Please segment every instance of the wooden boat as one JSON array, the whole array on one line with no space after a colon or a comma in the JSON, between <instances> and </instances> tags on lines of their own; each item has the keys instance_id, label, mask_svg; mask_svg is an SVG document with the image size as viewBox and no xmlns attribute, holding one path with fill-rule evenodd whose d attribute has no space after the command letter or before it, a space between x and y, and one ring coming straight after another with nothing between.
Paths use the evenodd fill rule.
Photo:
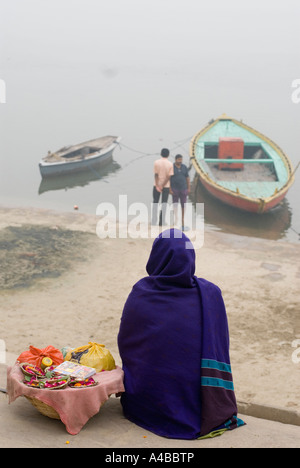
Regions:
<instances>
[{"instance_id":1,"label":"wooden boat","mask_svg":"<svg viewBox=\"0 0 300 468\"><path fill-rule=\"evenodd\" d=\"M208 192L223 203L248 212L259 213L265 213L278 205L283 199L294 181L294 174L290 160L278 146L268 138L240 121L230 118L225 113L222 116L209 122L207 126L200 131L192 138L190 148L190 157L200 181Z\"/></svg>"},{"instance_id":2,"label":"wooden boat","mask_svg":"<svg viewBox=\"0 0 300 468\"><path fill-rule=\"evenodd\" d=\"M54 153L50 152L40 161L39 166L40 172L42 177L47 177L54 176L82 171L92 170L109 163L112 159L113 151L120 141L120 137L112 136L106 136L91 140L75 145L61 148L61 149Z\"/></svg>"}]
</instances>

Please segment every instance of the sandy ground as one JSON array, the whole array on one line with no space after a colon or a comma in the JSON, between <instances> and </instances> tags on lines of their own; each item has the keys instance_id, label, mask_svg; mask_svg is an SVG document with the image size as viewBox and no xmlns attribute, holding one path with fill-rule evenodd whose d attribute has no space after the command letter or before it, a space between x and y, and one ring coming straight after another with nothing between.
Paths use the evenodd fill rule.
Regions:
<instances>
[{"instance_id":1,"label":"sandy ground","mask_svg":"<svg viewBox=\"0 0 300 468\"><path fill-rule=\"evenodd\" d=\"M117 364L121 365L117 344L117 333L124 303L134 283L146 274L145 267L150 251L153 239L113 238L99 239L95 232L98 218L78 212L60 213L46 210L0 207L0 258L1 262L0 285L0 340L4 340L6 347L6 362L11 365L17 356L31 345L42 348L50 344L59 348L65 346L76 347L94 341L105 344L114 356ZM300 346L300 320L299 316L300 282L300 268L299 264L300 244L295 244L228 235L216 232L205 232L204 245L196 251L196 274L217 284L222 290L228 316L231 342L231 360L237 401L264 404L300 412L299 388L300 366L297 351ZM300 437L300 428L292 427L298 430L298 441ZM5 382L0 381L0 387L5 386ZM109 405L114 408L116 400Z\"/></svg>"}]
</instances>

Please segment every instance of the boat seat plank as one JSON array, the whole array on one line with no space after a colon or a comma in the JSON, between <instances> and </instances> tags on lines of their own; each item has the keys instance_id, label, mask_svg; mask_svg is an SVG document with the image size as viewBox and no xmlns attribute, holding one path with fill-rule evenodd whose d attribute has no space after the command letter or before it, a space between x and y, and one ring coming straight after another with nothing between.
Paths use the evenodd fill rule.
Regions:
<instances>
[{"instance_id":1,"label":"boat seat plank","mask_svg":"<svg viewBox=\"0 0 300 468\"><path fill-rule=\"evenodd\" d=\"M240 163L258 163L263 164L274 164L274 161L271 159L231 159L233 158L228 159L210 158L206 158L204 161L207 163L233 163L233 164Z\"/></svg>"},{"instance_id":2,"label":"boat seat plank","mask_svg":"<svg viewBox=\"0 0 300 468\"><path fill-rule=\"evenodd\" d=\"M232 182L223 181L219 183L222 187L234 192L236 192L238 188L240 194L255 198L267 198L273 195L276 189L280 190L281 184L278 182L240 182L238 183Z\"/></svg>"}]
</instances>

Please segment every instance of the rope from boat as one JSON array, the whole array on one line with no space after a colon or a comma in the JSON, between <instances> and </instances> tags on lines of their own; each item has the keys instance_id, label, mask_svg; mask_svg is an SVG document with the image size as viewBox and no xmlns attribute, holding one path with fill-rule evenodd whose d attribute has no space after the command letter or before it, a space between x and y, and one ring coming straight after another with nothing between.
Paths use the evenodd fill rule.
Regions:
<instances>
[{"instance_id":1,"label":"rope from boat","mask_svg":"<svg viewBox=\"0 0 300 468\"><path fill-rule=\"evenodd\" d=\"M296 231L291 225L290 228L294 233L298 235L299 239L298 239L300 242L300 232Z\"/></svg>"},{"instance_id":2,"label":"rope from boat","mask_svg":"<svg viewBox=\"0 0 300 468\"><path fill-rule=\"evenodd\" d=\"M299 161L296 166L289 179L290 180L295 174L300 164L300 161Z\"/></svg>"},{"instance_id":3,"label":"rope from boat","mask_svg":"<svg viewBox=\"0 0 300 468\"><path fill-rule=\"evenodd\" d=\"M160 156L160 153L147 153L130 147L124 144L119 142L118 144L121 150L123 146L124 147L130 151L140 154L141 155L135 158L134 158L124 165L123 168L124 168L137 161L144 158L144 157L155 156ZM182 140L176 142L175 140L174 144L177 146L171 148L169 152L173 152L179 147L185 150L187 154L189 154L187 149L183 147L183 143L184 144L191 140L192 137L189 137Z\"/></svg>"},{"instance_id":4,"label":"rope from boat","mask_svg":"<svg viewBox=\"0 0 300 468\"><path fill-rule=\"evenodd\" d=\"M124 165L123 168L124 168L137 161L144 158L145 157L153 156L157 156L160 154L158 153L146 153L139 150L134 149L123 144L119 143L120 150L123 147L133 152L140 154L141 155L135 158L134 158Z\"/></svg>"}]
</instances>

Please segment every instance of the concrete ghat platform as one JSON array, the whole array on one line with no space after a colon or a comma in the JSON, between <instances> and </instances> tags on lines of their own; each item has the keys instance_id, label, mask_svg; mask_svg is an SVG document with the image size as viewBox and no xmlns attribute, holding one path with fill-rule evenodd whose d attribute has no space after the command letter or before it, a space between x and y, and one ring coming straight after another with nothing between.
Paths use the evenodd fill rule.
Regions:
<instances>
[{"instance_id":1,"label":"concrete ghat platform","mask_svg":"<svg viewBox=\"0 0 300 468\"><path fill-rule=\"evenodd\" d=\"M9 406L7 394L0 392L0 412L1 416L0 435L0 448L95 448L110 449L116 449L145 448L177 449L196 450L203 448L300 448L300 439L299 414L285 409L273 408L258 404L244 403L239 403L239 417L245 421L246 425L235 430L226 432L222 436L211 439L190 441L162 438L133 424L124 418L119 399L112 397L102 408L100 412L89 421L78 435L74 436L68 434L62 422L57 420L50 419L42 415L22 396ZM1 366L1 375L4 376L5 367ZM3 388L3 377L0 382Z\"/></svg>"}]
</instances>

